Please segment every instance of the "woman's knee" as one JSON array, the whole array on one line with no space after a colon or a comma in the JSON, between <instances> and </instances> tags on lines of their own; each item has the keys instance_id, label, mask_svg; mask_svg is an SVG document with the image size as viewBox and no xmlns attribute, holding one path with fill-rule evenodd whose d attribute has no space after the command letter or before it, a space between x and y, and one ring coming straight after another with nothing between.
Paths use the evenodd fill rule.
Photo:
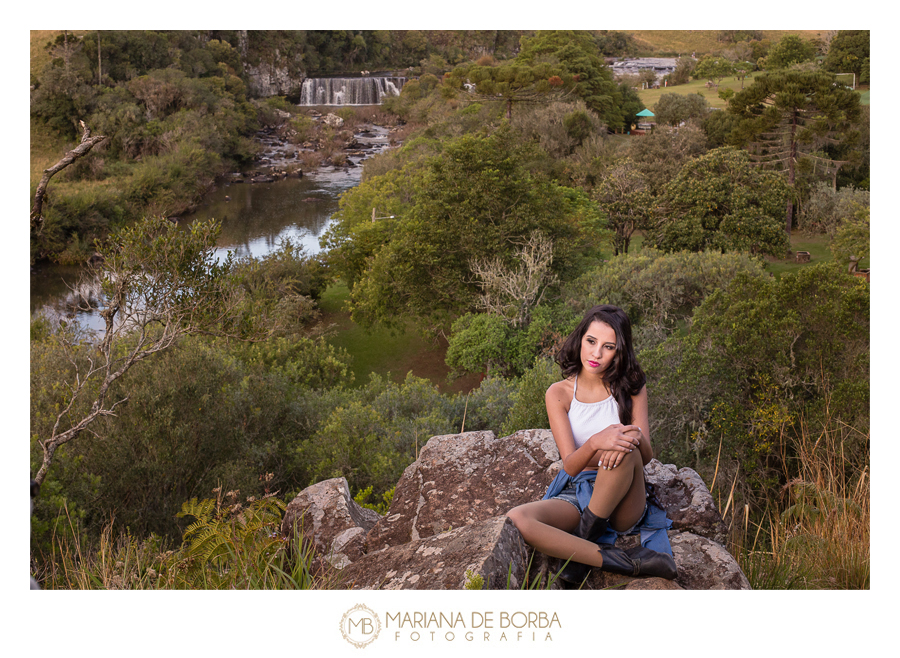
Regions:
<instances>
[{"instance_id":1,"label":"woman's knee","mask_svg":"<svg viewBox=\"0 0 900 658\"><path fill-rule=\"evenodd\" d=\"M507 517L511 520L516 527L521 531L522 527L526 522L527 513L523 506L519 506L512 509L507 513Z\"/></svg>"}]
</instances>

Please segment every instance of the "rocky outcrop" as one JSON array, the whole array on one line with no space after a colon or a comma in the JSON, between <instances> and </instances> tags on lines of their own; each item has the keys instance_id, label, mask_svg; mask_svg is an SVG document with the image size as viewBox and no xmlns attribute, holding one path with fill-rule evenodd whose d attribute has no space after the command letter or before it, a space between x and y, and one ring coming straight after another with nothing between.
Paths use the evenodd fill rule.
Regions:
<instances>
[{"instance_id":1,"label":"rocky outcrop","mask_svg":"<svg viewBox=\"0 0 900 658\"><path fill-rule=\"evenodd\" d=\"M281 65L268 62L260 62L255 65L245 65L244 69L247 77L249 94L254 97L284 96L299 93L303 80L302 76L292 75L287 65Z\"/></svg>"},{"instance_id":2,"label":"rocky outcrop","mask_svg":"<svg viewBox=\"0 0 900 658\"><path fill-rule=\"evenodd\" d=\"M335 568L342 569L364 555L364 541L366 533L380 518L377 513L356 503L351 496L347 482L344 478L334 478L317 483L301 491L287 507L282 523L281 531L284 536L291 537L295 528L308 540L312 541L316 553L320 559Z\"/></svg>"},{"instance_id":3,"label":"rocky outcrop","mask_svg":"<svg viewBox=\"0 0 900 658\"><path fill-rule=\"evenodd\" d=\"M340 588L360 589L465 589L466 585L494 589L520 588L525 580L527 557L526 547L517 529L504 515L449 530L420 540L389 547L369 554L344 569L337 579Z\"/></svg>"},{"instance_id":4,"label":"rocky outcrop","mask_svg":"<svg viewBox=\"0 0 900 658\"><path fill-rule=\"evenodd\" d=\"M487 431L432 437L398 481L390 508L383 518L356 505L342 477L306 488L288 507L284 528L289 528L295 518L309 519L302 527L331 568L341 570L336 579L340 587L359 589L457 589L480 584L493 589L517 588L540 579L542 587L560 588L553 576L561 565L527 546L505 513L514 506L539 499L562 465L550 430L523 430L502 439ZM693 469L664 465L654 459L645 468L645 476L674 525L668 533L679 573L674 582L656 578L628 578L594 569L585 586L590 589L749 589L749 583L732 556L723 546L726 528L702 479ZM618 539L623 548L638 544L637 535Z\"/></svg>"},{"instance_id":5,"label":"rocky outcrop","mask_svg":"<svg viewBox=\"0 0 900 658\"><path fill-rule=\"evenodd\" d=\"M484 431L432 437L421 451L418 459L405 470L396 487L392 504L387 515L374 526L367 536L367 548L372 551L432 536L452 528L503 515L511 508L523 503L539 499L559 469L557 449L550 430L525 430L499 440L492 431Z\"/></svg>"},{"instance_id":6,"label":"rocky outcrop","mask_svg":"<svg viewBox=\"0 0 900 658\"><path fill-rule=\"evenodd\" d=\"M678 469L672 464L664 465L654 459L645 468L645 476L648 482L654 485L654 492L660 503L673 523L673 529L685 530L700 535L720 544L726 541L727 529L717 509L709 491L696 471L687 467Z\"/></svg>"}]
</instances>

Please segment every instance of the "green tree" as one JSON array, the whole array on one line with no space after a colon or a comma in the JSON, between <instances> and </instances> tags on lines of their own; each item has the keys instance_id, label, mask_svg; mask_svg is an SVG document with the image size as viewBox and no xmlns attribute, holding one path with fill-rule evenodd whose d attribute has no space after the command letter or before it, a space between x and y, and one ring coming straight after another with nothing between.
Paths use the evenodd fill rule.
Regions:
<instances>
[{"instance_id":1,"label":"green tree","mask_svg":"<svg viewBox=\"0 0 900 658\"><path fill-rule=\"evenodd\" d=\"M600 118L609 127L615 130L625 128L621 94L611 72L600 55L596 41L588 31L559 30L539 31L532 37L522 37L520 51L516 59L517 63L534 65L542 61L556 61L564 71L575 78L574 91Z\"/></svg>"},{"instance_id":2,"label":"green tree","mask_svg":"<svg viewBox=\"0 0 900 658\"><path fill-rule=\"evenodd\" d=\"M649 348L678 333L679 327L689 320L692 313L710 293L725 286L740 273L756 276L768 276L761 261L744 253L721 253L710 251L665 253L655 249L645 248L638 252L619 256L590 270L565 286L562 293L566 308L579 318L595 304L614 304L625 310L633 325L636 349Z\"/></svg>"},{"instance_id":3,"label":"green tree","mask_svg":"<svg viewBox=\"0 0 900 658\"><path fill-rule=\"evenodd\" d=\"M34 478L40 484L46 476L57 449L87 432L96 420L115 415L128 399L127 394L117 396L113 387L137 364L171 347L184 335L254 328L234 324L231 312L242 301L240 295L235 295L229 279L230 259L220 264L215 257L215 241L219 228L215 222L195 222L189 231L182 231L164 218L147 218L113 235L99 250L104 260L98 269L88 272L79 290L93 290L102 300L103 335L94 343L85 343L80 336L64 330L57 335L63 349L69 353L73 369L67 382L62 387L55 421L47 434L36 439L41 449L40 465Z\"/></svg>"},{"instance_id":4,"label":"green tree","mask_svg":"<svg viewBox=\"0 0 900 658\"><path fill-rule=\"evenodd\" d=\"M747 153L730 147L713 150L686 163L676 177L665 188L659 200L658 218L648 237L650 243L665 251L699 251L709 249L783 255L789 248L787 237L779 225L779 218L790 191L781 175L754 167Z\"/></svg>"},{"instance_id":5,"label":"green tree","mask_svg":"<svg viewBox=\"0 0 900 658\"><path fill-rule=\"evenodd\" d=\"M814 59L816 52L815 45L795 35L786 35L770 48L762 63L762 68L768 71L787 68L793 64L803 63Z\"/></svg>"},{"instance_id":6,"label":"green tree","mask_svg":"<svg viewBox=\"0 0 900 658\"><path fill-rule=\"evenodd\" d=\"M869 84L870 39L868 30L841 30L831 41L827 55L822 64L823 69L835 73L855 73L859 84Z\"/></svg>"},{"instance_id":7,"label":"green tree","mask_svg":"<svg viewBox=\"0 0 900 658\"><path fill-rule=\"evenodd\" d=\"M733 62L723 56L705 55L700 60L695 67L692 75L696 79L700 79L704 78L715 82L717 87L722 79L733 74L734 76L735 66Z\"/></svg>"},{"instance_id":8,"label":"green tree","mask_svg":"<svg viewBox=\"0 0 900 658\"><path fill-rule=\"evenodd\" d=\"M845 220L838 228L830 247L835 259L839 262L844 263L853 260L860 261L868 258L870 254L870 208L866 206L857 206L853 215Z\"/></svg>"},{"instance_id":9,"label":"green tree","mask_svg":"<svg viewBox=\"0 0 900 658\"><path fill-rule=\"evenodd\" d=\"M615 163L607 169L599 184L594 187L591 195L608 218L608 226L613 232L613 246L615 255L628 253L631 237L635 230L646 228L652 214L652 198L643 177L633 161L626 158Z\"/></svg>"},{"instance_id":10,"label":"green tree","mask_svg":"<svg viewBox=\"0 0 900 658\"><path fill-rule=\"evenodd\" d=\"M757 486L770 488L779 482L772 478L786 470L781 459L788 457L782 437L800 428L801 417L812 435L816 435L829 417L858 430L845 445L849 458L859 464L867 449L864 438L868 428L869 378L869 289L865 281L848 275L843 268L821 263L781 277L739 275L727 286L710 294L695 312L687 336L675 336L651 350L644 350L639 355L653 388L657 419L651 428L661 453L668 459L698 464L704 460L715 462L720 439L722 443L721 455L734 455Z\"/></svg>"},{"instance_id":11,"label":"green tree","mask_svg":"<svg viewBox=\"0 0 900 658\"><path fill-rule=\"evenodd\" d=\"M534 65L519 63L515 61L498 66L464 65L454 69L445 79L446 89L467 90L459 97L469 102L503 102L506 108L506 118L511 120L513 106L520 103L549 103L559 99L566 89L571 90L574 78L559 67L545 62Z\"/></svg>"},{"instance_id":12,"label":"green tree","mask_svg":"<svg viewBox=\"0 0 900 658\"><path fill-rule=\"evenodd\" d=\"M499 259L512 268L518 247L536 230L553 243L553 271L559 271L569 265L572 238L577 234L576 214L578 195L530 173L526 164L538 155L533 146L522 143L508 126L488 136L466 135L445 144L442 153L430 160L425 168L412 174L409 184L399 193L412 195L410 204L380 232L381 243L371 240L358 261L366 263L351 292L350 305L354 320L366 326L377 322L396 326L410 317L439 332L455 316L474 309L479 287L469 265L475 259ZM360 225L372 211L361 217L342 212L334 233L343 232L342 224ZM356 248L349 237L334 257Z\"/></svg>"},{"instance_id":13,"label":"green tree","mask_svg":"<svg viewBox=\"0 0 900 658\"><path fill-rule=\"evenodd\" d=\"M861 115L858 94L835 83L833 75L825 72L779 71L757 77L751 86L741 91L729 101L729 111L741 119L731 134L731 143L748 149L758 166L783 172L790 187L794 188L799 170L809 170L834 179L841 166L852 161L849 154L846 159L836 158L859 138L859 132L856 125ZM789 236L792 230L794 201L793 196L786 201L785 230Z\"/></svg>"},{"instance_id":14,"label":"green tree","mask_svg":"<svg viewBox=\"0 0 900 658\"><path fill-rule=\"evenodd\" d=\"M696 66L696 60L689 56L679 57L676 63L676 69L666 77L669 86L683 84L689 82L691 76Z\"/></svg>"},{"instance_id":15,"label":"green tree","mask_svg":"<svg viewBox=\"0 0 900 658\"><path fill-rule=\"evenodd\" d=\"M630 140L627 147L627 155L640 171L651 194L655 197L659 195L666 184L674 178L688 160L706 152L706 137L693 121L677 129L661 126L637 140ZM710 115L724 114L717 112Z\"/></svg>"},{"instance_id":16,"label":"green tree","mask_svg":"<svg viewBox=\"0 0 900 658\"><path fill-rule=\"evenodd\" d=\"M661 95L654 108L654 113L659 123L675 127L688 120L693 118L701 120L706 117L709 111L709 102L699 93L688 94L666 93Z\"/></svg>"}]
</instances>

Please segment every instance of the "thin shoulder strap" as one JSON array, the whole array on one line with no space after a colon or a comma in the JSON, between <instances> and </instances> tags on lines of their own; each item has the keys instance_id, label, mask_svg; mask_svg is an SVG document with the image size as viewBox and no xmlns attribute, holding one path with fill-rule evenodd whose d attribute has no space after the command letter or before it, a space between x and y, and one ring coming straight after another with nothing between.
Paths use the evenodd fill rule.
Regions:
<instances>
[{"instance_id":1,"label":"thin shoulder strap","mask_svg":"<svg viewBox=\"0 0 900 658\"><path fill-rule=\"evenodd\" d=\"M573 397L576 392L577 394L577 374L576 372L574 383L573 395Z\"/></svg>"}]
</instances>

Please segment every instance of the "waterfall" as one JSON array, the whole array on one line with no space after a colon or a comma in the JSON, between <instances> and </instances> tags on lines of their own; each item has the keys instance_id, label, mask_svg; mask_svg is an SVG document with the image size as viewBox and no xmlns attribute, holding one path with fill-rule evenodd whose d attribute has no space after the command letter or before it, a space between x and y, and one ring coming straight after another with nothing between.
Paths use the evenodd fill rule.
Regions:
<instances>
[{"instance_id":1,"label":"waterfall","mask_svg":"<svg viewBox=\"0 0 900 658\"><path fill-rule=\"evenodd\" d=\"M308 78L302 82L300 106L323 105L380 105L384 96L398 96L406 78L401 77L363 77L359 78Z\"/></svg>"}]
</instances>

